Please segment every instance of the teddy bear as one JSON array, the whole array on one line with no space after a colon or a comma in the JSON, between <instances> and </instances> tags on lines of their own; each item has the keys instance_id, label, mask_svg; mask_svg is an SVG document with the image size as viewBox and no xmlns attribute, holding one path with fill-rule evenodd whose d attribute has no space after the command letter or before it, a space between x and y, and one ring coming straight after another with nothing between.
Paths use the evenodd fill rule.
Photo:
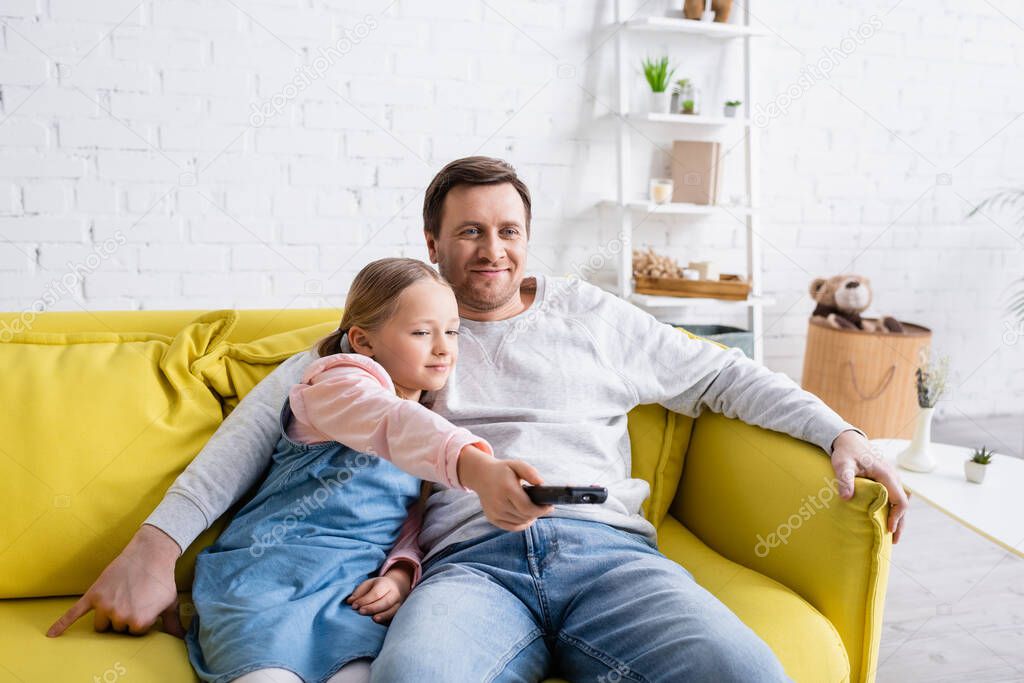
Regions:
<instances>
[{"instance_id":1,"label":"teddy bear","mask_svg":"<svg viewBox=\"0 0 1024 683\"><path fill-rule=\"evenodd\" d=\"M860 314L870 306L872 299L870 281L866 277L854 274L843 274L827 278L815 278L810 285L810 296L818 303L811 317L822 321L829 326L840 329L856 329L869 332L892 333L903 333L904 329L901 323L891 316L882 316L875 320L863 319Z\"/></svg>"}]
</instances>

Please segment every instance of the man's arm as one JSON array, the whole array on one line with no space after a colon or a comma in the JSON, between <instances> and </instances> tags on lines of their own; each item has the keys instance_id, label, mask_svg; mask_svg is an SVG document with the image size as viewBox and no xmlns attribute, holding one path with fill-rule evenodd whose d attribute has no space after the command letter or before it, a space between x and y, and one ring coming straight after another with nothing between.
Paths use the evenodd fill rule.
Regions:
<instances>
[{"instance_id":1,"label":"man's arm","mask_svg":"<svg viewBox=\"0 0 1024 683\"><path fill-rule=\"evenodd\" d=\"M280 412L291 386L299 382L305 367L317 357L307 350L284 361L269 375L252 389L229 415L193 460L171 485L164 498L144 522L162 530L176 542L182 553L206 529L250 488L266 469L275 445L281 434L279 423Z\"/></svg>"},{"instance_id":2,"label":"man's arm","mask_svg":"<svg viewBox=\"0 0 1024 683\"><path fill-rule=\"evenodd\" d=\"M817 397L801 388L785 374L772 371L748 358L737 348L724 349L701 340L696 340L614 295L601 291L594 312L594 333L609 361L635 392L638 404L658 403L671 410L695 418L706 408L750 424L781 432L818 445L827 454L831 455L833 442L841 432L857 428L844 420Z\"/></svg>"},{"instance_id":3,"label":"man's arm","mask_svg":"<svg viewBox=\"0 0 1024 683\"><path fill-rule=\"evenodd\" d=\"M879 456L862 431L846 421L816 396L800 387L785 374L772 371L748 358L737 348L724 349L704 341L693 339L620 298L588 285L580 295L593 298L594 334L612 366L635 391L638 404L659 403L669 409L696 418L705 407L715 412L816 444L830 457L837 477L837 489L842 499L853 497L854 476L863 476L881 482L888 491L890 503L889 528L898 542L909 501L895 470Z\"/></svg>"},{"instance_id":4,"label":"man's arm","mask_svg":"<svg viewBox=\"0 0 1024 683\"><path fill-rule=\"evenodd\" d=\"M57 637L80 618L94 609L94 627L98 632L109 629L136 634L146 633L162 614L165 630L176 635L183 635L176 608L177 600L174 569L178 557L209 525L243 495L265 469L280 435L279 414L290 387L299 380L306 366L316 358L314 352L308 350L285 361L246 395L190 464L174 482L161 502L122 551L101 574L80 600L51 626L46 635Z\"/></svg>"}]
</instances>

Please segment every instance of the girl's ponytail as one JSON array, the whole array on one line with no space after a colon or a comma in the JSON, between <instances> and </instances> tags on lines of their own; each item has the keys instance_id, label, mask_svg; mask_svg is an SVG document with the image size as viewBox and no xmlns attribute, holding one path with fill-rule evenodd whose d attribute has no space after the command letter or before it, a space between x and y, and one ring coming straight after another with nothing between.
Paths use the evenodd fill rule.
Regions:
<instances>
[{"instance_id":1,"label":"girl's ponytail","mask_svg":"<svg viewBox=\"0 0 1024 683\"><path fill-rule=\"evenodd\" d=\"M317 342L317 353L319 357L323 357L340 353L347 353L351 352L351 347L347 339L348 330L339 328ZM348 349L343 351L342 345Z\"/></svg>"}]
</instances>

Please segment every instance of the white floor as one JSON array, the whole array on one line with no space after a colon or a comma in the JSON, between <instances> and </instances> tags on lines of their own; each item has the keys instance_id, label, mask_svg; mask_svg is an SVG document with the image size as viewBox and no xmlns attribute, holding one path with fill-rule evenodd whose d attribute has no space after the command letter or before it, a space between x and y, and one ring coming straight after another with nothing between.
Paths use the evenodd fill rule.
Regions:
<instances>
[{"instance_id":1,"label":"white floor","mask_svg":"<svg viewBox=\"0 0 1024 683\"><path fill-rule=\"evenodd\" d=\"M913 499L906 532L900 544L894 547L884 621L878 676L878 682L1024 681L1024 560L987 541L922 501ZM933 440L967 446L988 445L1003 453L1024 457L1024 415L1011 418L964 419L933 426Z\"/></svg>"}]
</instances>

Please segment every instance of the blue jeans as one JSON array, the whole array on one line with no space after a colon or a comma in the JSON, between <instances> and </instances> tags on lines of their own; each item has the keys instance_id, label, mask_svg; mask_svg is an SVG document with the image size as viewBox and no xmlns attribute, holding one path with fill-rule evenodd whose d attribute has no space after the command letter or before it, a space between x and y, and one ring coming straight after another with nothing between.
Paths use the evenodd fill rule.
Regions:
<instances>
[{"instance_id":1,"label":"blue jeans","mask_svg":"<svg viewBox=\"0 0 1024 683\"><path fill-rule=\"evenodd\" d=\"M620 681L784 681L789 679L771 649L724 605L696 583L689 572L660 553L642 537L597 522L551 517L538 519L526 532L501 531L449 546L425 565L422 579L395 616L372 670L373 683L452 681L482 683L494 681L534 682L556 674L573 681L613 683Z\"/></svg>"}]
</instances>

